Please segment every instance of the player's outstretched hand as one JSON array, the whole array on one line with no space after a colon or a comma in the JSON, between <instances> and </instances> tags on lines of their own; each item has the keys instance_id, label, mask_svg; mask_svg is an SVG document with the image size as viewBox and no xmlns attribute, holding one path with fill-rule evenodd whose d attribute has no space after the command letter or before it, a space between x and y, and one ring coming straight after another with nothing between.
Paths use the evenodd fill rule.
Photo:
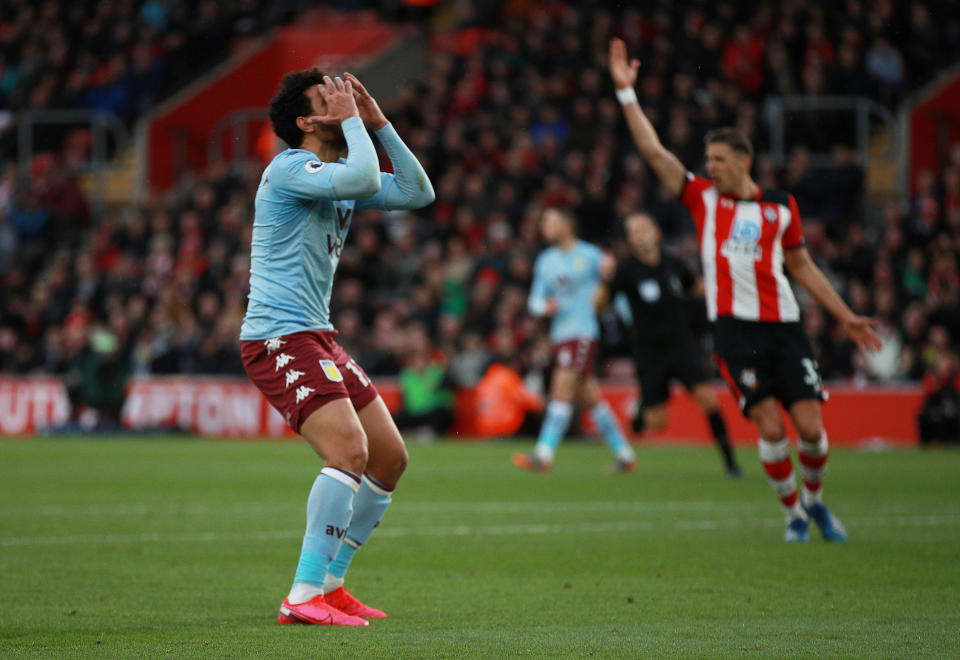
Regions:
<instances>
[{"instance_id":1,"label":"player's outstretched hand","mask_svg":"<svg viewBox=\"0 0 960 660\"><path fill-rule=\"evenodd\" d=\"M856 315L843 322L844 329L850 338L862 349L870 351L878 351L882 346L882 341L872 327L875 323L874 319Z\"/></svg>"},{"instance_id":2,"label":"player's outstretched hand","mask_svg":"<svg viewBox=\"0 0 960 660\"><path fill-rule=\"evenodd\" d=\"M614 38L610 40L608 60L611 75L613 79L616 89L620 89L628 87L633 88L636 83L638 71L640 67L640 61L637 59L628 60L626 43L620 38Z\"/></svg>"},{"instance_id":3,"label":"player's outstretched hand","mask_svg":"<svg viewBox=\"0 0 960 660\"><path fill-rule=\"evenodd\" d=\"M348 82L352 84L354 97L359 111L359 115L365 126L372 130L378 130L382 128L387 124L387 120L384 114L375 100L362 83L358 80L354 74L347 72L344 75Z\"/></svg>"},{"instance_id":4,"label":"player's outstretched hand","mask_svg":"<svg viewBox=\"0 0 960 660\"><path fill-rule=\"evenodd\" d=\"M324 76L324 82L317 85L320 94L326 103L327 109L326 114L312 116L307 119L308 123L338 124L348 118L359 114L352 85L349 80L345 81L338 77L332 79L328 76Z\"/></svg>"}]
</instances>

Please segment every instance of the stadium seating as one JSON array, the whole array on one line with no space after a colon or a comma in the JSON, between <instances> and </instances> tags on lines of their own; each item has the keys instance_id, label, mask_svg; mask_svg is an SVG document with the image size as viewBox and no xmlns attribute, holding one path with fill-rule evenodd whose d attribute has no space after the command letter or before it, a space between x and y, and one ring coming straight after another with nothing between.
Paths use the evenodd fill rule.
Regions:
<instances>
[{"instance_id":1,"label":"stadium seating","mask_svg":"<svg viewBox=\"0 0 960 660\"><path fill-rule=\"evenodd\" d=\"M921 174L909 205L887 204L881 218L862 216L863 172L843 156L846 136L828 131L815 137L840 155L833 168L811 167L802 143L781 170L768 157L761 98L770 93L852 93L866 95L890 108L960 54L958 26L933 29L938 3L837 3L807 0L740 16L738 3L676 2L612 13L600 3L489 3L433 34L429 69L403 87L387 114L433 176L438 202L423 211L404 215L368 213L357 218L341 263L332 308L344 344L372 374L396 374L404 353L404 324L424 323L453 364L520 353L527 368L543 367L543 332L525 312L524 300L538 243L537 218L543 203L566 202L577 206L585 238L622 251L616 222L625 211L641 206L653 211L664 226L670 246L686 259L696 260L689 220L678 206L665 198L630 144L604 67L609 34L621 34L644 63L637 92L667 145L692 168L699 168L702 132L717 124L736 124L753 137L758 147L757 176L762 185L788 188L797 194L811 252L857 311L878 316L888 349L873 358L860 355L815 304L808 307L805 320L826 377L867 381L917 380L960 340L960 144L952 147L948 166ZM0 373L64 375L72 388L82 388L82 371L115 361L125 374L242 374L236 342L246 289L252 204L260 166L198 172L170 193L139 206L92 215L71 173L54 158L20 181L11 161L0 158ZM88 16L69 3L20 3L0 21L0 105L16 110L71 105L109 108L129 121L186 80L187 53L197 51L209 63L225 52L231 40L288 17L284 3L202 3L194 16L178 3L99 3L113 14ZM74 25L55 34L44 25Z\"/></svg>"}]
</instances>

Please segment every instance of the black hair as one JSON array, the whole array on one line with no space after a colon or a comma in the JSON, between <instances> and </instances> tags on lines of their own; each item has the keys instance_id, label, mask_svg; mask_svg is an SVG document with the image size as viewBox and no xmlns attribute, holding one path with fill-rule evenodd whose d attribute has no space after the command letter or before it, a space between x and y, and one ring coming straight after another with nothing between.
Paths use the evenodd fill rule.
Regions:
<instances>
[{"instance_id":1,"label":"black hair","mask_svg":"<svg viewBox=\"0 0 960 660\"><path fill-rule=\"evenodd\" d=\"M275 134L292 148L297 148L301 146L304 134L297 125L297 117L312 115L311 103L305 92L309 87L322 83L325 74L317 68L307 70L290 72L283 76L279 90L272 98L269 105L269 115Z\"/></svg>"},{"instance_id":2,"label":"black hair","mask_svg":"<svg viewBox=\"0 0 960 660\"><path fill-rule=\"evenodd\" d=\"M653 225L658 229L662 231L662 228L660 222L654 214L645 208L639 208L628 212L623 216L622 223L625 227L628 220L634 216L644 216L648 217Z\"/></svg>"},{"instance_id":3,"label":"black hair","mask_svg":"<svg viewBox=\"0 0 960 660\"><path fill-rule=\"evenodd\" d=\"M724 127L709 131L704 138L704 142L708 145L712 143L722 143L726 144L736 151L753 158L754 154L753 146L750 140L742 130L734 127Z\"/></svg>"}]
</instances>

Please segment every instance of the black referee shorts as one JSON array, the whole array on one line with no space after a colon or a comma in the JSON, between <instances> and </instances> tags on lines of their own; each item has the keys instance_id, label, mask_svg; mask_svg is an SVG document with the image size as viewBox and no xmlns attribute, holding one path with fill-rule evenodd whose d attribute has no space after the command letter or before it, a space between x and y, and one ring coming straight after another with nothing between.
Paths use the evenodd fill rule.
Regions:
<instances>
[{"instance_id":1,"label":"black referee shorts","mask_svg":"<svg viewBox=\"0 0 960 660\"><path fill-rule=\"evenodd\" d=\"M748 416L750 407L772 395L788 408L797 401L809 399L826 400L818 365L814 357L810 343L800 323L755 322L723 317L714 323L714 345L721 374L737 398L741 409Z\"/></svg>"},{"instance_id":2,"label":"black referee shorts","mask_svg":"<svg viewBox=\"0 0 960 660\"><path fill-rule=\"evenodd\" d=\"M642 346L635 355L637 376L641 387L642 403L643 408L662 404L668 401L670 394L670 381L675 379L681 381L688 390L699 384L709 380L698 345L692 337L680 337L675 345L663 346Z\"/></svg>"}]
</instances>

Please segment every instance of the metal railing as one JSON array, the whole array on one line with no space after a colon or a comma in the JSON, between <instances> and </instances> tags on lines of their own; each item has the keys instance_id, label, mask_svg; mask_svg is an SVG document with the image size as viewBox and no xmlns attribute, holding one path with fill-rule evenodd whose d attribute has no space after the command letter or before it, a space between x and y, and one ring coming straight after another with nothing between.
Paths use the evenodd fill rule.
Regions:
<instances>
[{"instance_id":1,"label":"metal railing","mask_svg":"<svg viewBox=\"0 0 960 660\"><path fill-rule=\"evenodd\" d=\"M207 162L211 164L224 162L231 163L248 160L251 155L251 146L249 142L249 125L255 123L261 123L269 119L267 107L248 107L236 110L223 117L211 128L207 145ZM225 154L223 148L224 138L229 135L231 140L231 145L228 158Z\"/></svg>"},{"instance_id":2,"label":"metal railing","mask_svg":"<svg viewBox=\"0 0 960 660\"><path fill-rule=\"evenodd\" d=\"M853 113L855 120L855 129L854 133L856 158L859 165L866 166L871 158L869 147L872 116L885 123L890 139L888 151L872 156L887 159L898 159L899 143L898 138L899 126L893 111L869 98L843 95L818 96L788 95L768 98L765 102L764 111L769 129L770 153L778 167L785 165L788 159L785 146L787 130L785 116L790 113L811 112L822 112ZM813 166L819 167L833 165L832 154L810 153L810 161Z\"/></svg>"},{"instance_id":3,"label":"metal railing","mask_svg":"<svg viewBox=\"0 0 960 660\"><path fill-rule=\"evenodd\" d=\"M901 172L905 167L902 158L903 145L900 135L903 128L891 110L869 98L854 96L807 96L789 95L766 99L764 111L769 131L770 154L777 167L784 167L790 159L787 146L788 115L803 113L851 113L853 120L853 145L856 163L866 172L872 161L881 160L891 163ZM878 217L882 199L871 199L869 192L865 187L860 207L862 218L869 223ZM871 151L872 120L879 120L888 138L886 150L881 151ZM809 155L810 166L817 168L828 168L838 165L832 153L811 151Z\"/></svg>"},{"instance_id":4,"label":"metal railing","mask_svg":"<svg viewBox=\"0 0 960 660\"><path fill-rule=\"evenodd\" d=\"M129 132L124 124L116 115L102 110L82 109L56 109L26 112L19 119L17 127L18 169L20 177L24 179L30 177L30 167L36 152L35 128L41 126L90 127L92 139L90 157L82 166L84 172L88 172L92 175L93 185L91 202L97 212L103 212L105 193L105 171L109 158L109 139L114 139L116 153L121 153L130 142Z\"/></svg>"}]
</instances>

